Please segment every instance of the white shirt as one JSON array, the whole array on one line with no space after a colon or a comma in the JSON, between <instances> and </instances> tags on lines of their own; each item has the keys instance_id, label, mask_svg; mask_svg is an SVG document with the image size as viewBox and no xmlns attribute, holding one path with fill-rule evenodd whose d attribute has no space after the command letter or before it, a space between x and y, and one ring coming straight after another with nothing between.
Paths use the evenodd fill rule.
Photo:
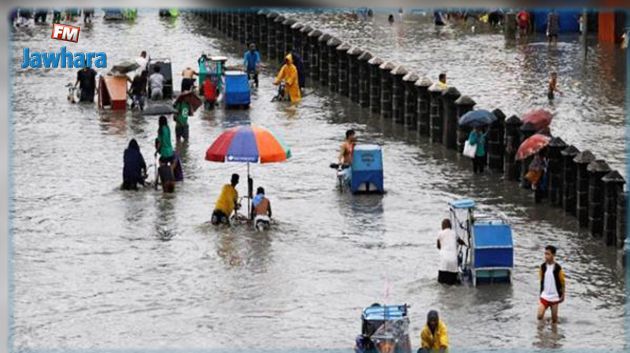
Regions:
<instances>
[{"instance_id":1,"label":"white shirt","mask_svg":"<svg viewBox=\"0 0 630 353\"><path fill-rule=\"evenodd\" d=\"M553 272L555 268L555 264L551 265L547 264L546 273L545 271L543 282L543 290L540 297L545 300L551 302L556 302L560 300L559 294L558 294L554 276Z\"/></svg>"},{"instance_id":2,"label":"white shirt","mask_svg":"<svg viewBox=\"0 0 630 353\"><path fill-rule=\"evenodd\" d=\"M140 66L136 69L136 73L137 75L141 74L141 72L146 70L148 62L148 60L147 59L140 56L141 57L137 57L135 61Z\"/></svg>"},{"instance_id":3,"label":"white shirt","mask_svg":"<svg viewBox=\"0 0 630 353\"><path fill-rule=\"evenodd\" d=\"M451 229L446 228L438 233L438 239L440 243L440 262L439 271L450 272L458 272L457 249L457 236L455 232Z\"/></svg>"}]
</instances>

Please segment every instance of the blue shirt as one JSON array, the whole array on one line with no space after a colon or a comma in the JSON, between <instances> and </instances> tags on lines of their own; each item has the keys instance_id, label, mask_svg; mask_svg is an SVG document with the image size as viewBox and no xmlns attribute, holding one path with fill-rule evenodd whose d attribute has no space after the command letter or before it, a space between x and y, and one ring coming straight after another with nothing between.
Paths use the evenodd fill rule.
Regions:
<instances>
[{"instance_id":1,"label":"blue shirt","mask_svg":"<svg viewBox=\"0 0 630 353\"><path fill-rule=\"evenodd\" d=\"M256 67L261 61L260 53L257 50L253 52L249 50L245 52L244 57L244 64L247 70L248 71L252 71L256 70Z\"/></svg>"}]
</instances>

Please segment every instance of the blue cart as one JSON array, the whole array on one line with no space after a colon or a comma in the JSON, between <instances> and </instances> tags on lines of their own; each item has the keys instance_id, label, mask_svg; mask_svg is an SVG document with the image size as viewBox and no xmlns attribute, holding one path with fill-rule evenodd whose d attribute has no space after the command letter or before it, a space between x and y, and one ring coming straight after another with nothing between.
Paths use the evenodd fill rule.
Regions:
<instances>
[{"instance_id":1,"label":"blue cart","mask_svg":"<svg viewBox=\"0 0 630 353\"><path fill-rule=\"evenodd\" d=\"M357 145L354 149L351 170L350 186L352 193L384 193L382 148L377 145Z\"/></svg>"},{"instance_id":2,"label":"blue cart","mask_svg":"<svg viewBox=\"0 0 630 353\"><path fill-rule=\"evenodd\" d=\"M459 268L462 281L471 281L474 286L480 283L510 283L513 269L513 243L511 226L503 218L484 215L475 216L474 212L475 202L469 199L462 199L449 202L450 219L454 230L459 237L466 242L466 246L459 246Z\"/></svg>"},{"instance_id":3,"label":"blue cart","mask_svg":"<svg viewBox=\"0 0 630 353\"><path fill-rule=\"evenodd\" d=\"M248 108L250 104L250 87L248 77L246 73L241 71L225 71L225 104L226 108L235 107L239 107Z\"/></svg>"}]
</instances>

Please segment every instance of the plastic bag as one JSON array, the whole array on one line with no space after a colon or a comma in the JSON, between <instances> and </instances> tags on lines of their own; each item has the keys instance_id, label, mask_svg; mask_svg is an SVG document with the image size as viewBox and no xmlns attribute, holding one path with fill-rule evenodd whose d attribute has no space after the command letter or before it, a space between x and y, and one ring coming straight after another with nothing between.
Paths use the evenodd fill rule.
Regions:
<instances>
[{"instance_id":1,"label":"plastic bag","mask_svg":"<svg viewBox=\"0 0 630 353\"><path fill-rule=\"evenodd\" d=\"M465 143L463 153L464 156L471 158L475 158L477 147L477 145L473 145L467 140Z\"/></svg>"}]
</instances>

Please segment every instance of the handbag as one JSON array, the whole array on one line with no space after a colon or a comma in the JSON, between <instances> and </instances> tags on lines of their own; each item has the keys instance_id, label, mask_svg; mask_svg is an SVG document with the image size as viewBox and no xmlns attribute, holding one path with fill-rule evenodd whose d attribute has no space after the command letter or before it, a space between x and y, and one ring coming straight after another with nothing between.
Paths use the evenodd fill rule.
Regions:
<instances>
[{"instance_id":1,"label":"handbag","mask_svg":"<svg viewBox=\"0 0 630 353\"><path fill-rule=\"evenodd\" d=\"M476 155L477 145L473 145L467 140L466 139L463 151L463 155L470 158L475 158Z\"/></svg>"}]
</instances>

